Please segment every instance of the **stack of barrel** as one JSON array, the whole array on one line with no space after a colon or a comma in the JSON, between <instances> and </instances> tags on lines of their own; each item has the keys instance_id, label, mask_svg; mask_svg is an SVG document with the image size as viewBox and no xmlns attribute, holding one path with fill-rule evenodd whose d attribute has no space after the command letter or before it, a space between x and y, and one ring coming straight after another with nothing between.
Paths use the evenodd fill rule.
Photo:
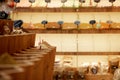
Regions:
<instances>
[{"instance_id":1,"label":"stack of barrel","mask_svg":"<svg viewBox=\"0 0 120 80\"><path fill-rule=\"evenodd\" d=\"M47 46L47 48L38 49L34 47L35 39L35 34L29 33L25 33L27 34L10 35L0 35L0 80L2 79L3 80L53 80L53 73L54 61L55 57L56 47L51 46L43 43L40 44L43 44ZM1 61L1 58L3 58L3 61ZM7 59L10 58L10 59L8 62ZM13 61L14 62L9 62L9 61ZM8 57L5 57L6 56Z\"/></svg>"}]
</instances>

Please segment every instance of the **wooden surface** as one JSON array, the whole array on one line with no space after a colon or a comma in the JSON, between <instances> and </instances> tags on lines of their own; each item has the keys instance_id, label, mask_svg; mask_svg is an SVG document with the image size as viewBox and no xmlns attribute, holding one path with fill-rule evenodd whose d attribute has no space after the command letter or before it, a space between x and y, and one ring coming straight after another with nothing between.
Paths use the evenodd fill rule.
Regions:
<instances>
[{"instance_id":1,"label":"wooden surface","mask_svg":"<svg viewBox=\"0 0 120 80\"><path fill-rule=\"evenodd\" d=\"M108 73L109 74L86 74L85 76L86 80L113 80L113 75Z\"/></svg>"},{"instance_id":2,"label":"wooden surface","mask_svg":"<svg viewBox=\"0 0 120 80\"><path fill-rule=\"evenodd\" d=\"M67 33L65 34L70 33L76 34L77 33L83 34L81 33L85 34L83 33L90 33L88 34L93 33L103 33L101 34L108 33L114 33L112 34L120 33L120 29L82 29L78 30L76 29L72 29L58 30L60 29L56 30L58 29L54 30L53 28L53 30L39 29L26 29L30 32L35 33L47 33L45 34L49 33L47 34L51 33L55 34L56 33Z\"/></svg>"},{"instance_id":3,"label":"wooden surface","mask_svg":"<svg viewBox=\"0 0 120 80\"><path fill-rule=\"evenodd\" d=\"M56 55L120 55L120 52L56 52Z\"/></svg>"},{"instance_id":4,"label":"wooden surface","mask_svg":"<svg viewBox=\"0 0 120 80\"><path fill-rule=\"evenodd\" d=\"M23 69L23 71L22 72L18 72L14 73L15 69L11 69L7 70L8 69L4 68L6 65L4 66L5 65L1 65L4 67L1 67L0 68L0 72L3 72L9 75L12 79L13 80L54 80L52 79L53 77L53 73L54 63L56 48L54 47L49 48L51 47L48 48L50 49L46 49L40 50L35 48L33 49L34 48L28 49L25 50L27 51L22 51L19 53L13 53L15 54L11 56L18 62L12 66L16 66L16 65ZM32 65L28 64L28 62L33 64ZM29 61L26 63L24 62ZM2 68L3 68L5 69L3 70ZM9 69L9 66L8 67ZM10 73L7 73L8 72Z\"/></svg>"},{"instance_id":5,"label":"wooden surface","mask_svg":"<svg viewBox=\"0 0 120 80\"><path fill-rule=\"evenodd\" d=\"M64 8L52 8L38 7L31 8L29 7L18 7L13 11L16 12L120 12L120 7L87 7L73 8L68 8L70 7L66 8L68 7Z\"/></svg>"},{"instance_id":6,"label":"wooden surface","mask_svg":"<svg viewBox=\"0 0 120 80\"><path fill-rule=\"evenodd\" d=\"M10 53L18 52L25 49L32 47L34 47L35 41L35 34L30 33L26 33L26 34L10 35L4 35L6 36L2 35L0 37L0 54L7 52Z\"/></svg>"}]
</instances>

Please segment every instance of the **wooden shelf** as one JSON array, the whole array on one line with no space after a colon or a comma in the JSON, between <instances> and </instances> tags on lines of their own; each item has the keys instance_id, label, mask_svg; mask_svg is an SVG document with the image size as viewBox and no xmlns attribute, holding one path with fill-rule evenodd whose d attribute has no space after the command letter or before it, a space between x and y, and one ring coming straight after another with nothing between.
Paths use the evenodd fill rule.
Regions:
<instances>
[{"instance_id":1,"label":"wooden shelf","mask_svg":"<svg viewBox=\"0 0 120 80\"><path fill-rule=\"evenodd\" d=\"M52 8L38 7L31 7L33 8L29 7L18 7L13 11L16 12L120 12L120 7L86 7L74 8L70 7L72 8L67 7L63 8Z\"/></svg>"},{"instance_id":2,"label":"wooden shelf","mask_svg":"<svg viewBox=\"0 0 120 80\"><path fill-rule=\"evenodd\" d=\"M120 55L120 52L56 52L56 55Z\"/></svg>"},{"instance_id":3,"label":"wooden shelf","mask_svg":"<svg viewBox=\"0 0 120 80\"><path fill-rule=\"evenodd\" d=\"M74 34L78 33L82 34L87 33L91 34L89 33L93 34L92 33L96 34L94 33L98 34L96 33L102 33L100 34L105 33L112 33L113 34L120 33L120 29L84 29L76 30L78 29L73 29L69 30L71 29L62 30L58 29L57 30L53 30L39 29L26 29L30 32L35 33L54 33L52 34L57 33L67 33L65 34L70 33Z\"/></svg>"}]
</instances>

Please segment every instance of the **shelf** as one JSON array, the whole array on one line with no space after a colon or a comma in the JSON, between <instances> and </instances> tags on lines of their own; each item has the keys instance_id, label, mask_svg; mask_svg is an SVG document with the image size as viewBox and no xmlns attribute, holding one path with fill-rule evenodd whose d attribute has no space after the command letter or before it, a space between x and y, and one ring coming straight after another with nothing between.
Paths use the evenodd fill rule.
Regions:
<instances>
[{"instance_id":1,"label":"shelf","mask_svg":"<svg viewBox=\"0 0 120 80\"><path fill-rule=\"evenodd\" d=\"M56 55L120 55L120 52L56 52Z\"/></svg>"},{"instance_id":2,"label":"shelf","mask_svg":"<svg viewBox=\"0 0 120 80\"><path fill-rule=\"evenodd\" d=\"M70 7L72 8L67 7L65 8L52 8L38 7L31 7L33 8L29 7L18 7L13 11L16 12L120 12L120 7L86 7L74 8Z\"/></svg>"},{"instance_id":3,"label":"shelf","mask_svg":"<svg viewBox=\"0 0 120 80\"><path fill-rule=\"evenodd\" d=\"M35 33L54 33L52 34L57 33L67 33L65 34L70 33L74 34L79 33L83 34L86 33L91 34L89 33L93 34L91 33L97 33L95 34L100 33L102 33L100 34L105 33L112 33L113 34L120 33L120 29L84 29L76 30L78 29L73 29L69 30L71 29L61 30L59 29L53 30L39 29L26 29L30 32Z\"/></svg>"}]
</instances>

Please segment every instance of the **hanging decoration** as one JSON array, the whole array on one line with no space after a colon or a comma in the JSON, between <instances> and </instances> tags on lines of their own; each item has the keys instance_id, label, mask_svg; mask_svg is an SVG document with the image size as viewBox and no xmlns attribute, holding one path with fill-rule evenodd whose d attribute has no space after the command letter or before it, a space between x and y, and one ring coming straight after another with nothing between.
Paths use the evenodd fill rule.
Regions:
<instances>
[{"instance_id":1,"label":"hanging decoration","mask_svg":"<svg viewBox=\"0 0 120 80\"><path fill-rule=\"evenodd\" d=\"M32 4L35 3L35 0L29 0L30 4L31 3L30 7L32 7Z\"/></svg>"},{"instance_id":2,"label":"hanging decoration","mask_svg":"<svg viewBox=\"0 0 120 80\"><path fill-rule=\"evenodd\" d=\"M61 21L60 19L57 23L61 26L59 27L62 31L62 29L63 25L62 27L63 23L64 25L63 16L64 18L63 13L61 13Z\"/></svg>"},{"instance_id":3,"label":"hanging decoration","mask_svg":"<svg viewBox=\"0 0 120 80\"><path fill-rule=\"evenodd\" d=\"M79 0L80 4L80 7L82 7L82 4L85 3L85 0Z\"/></svg>"},{"instance_id":4,"label":"hanging decoration","mask_svg":"<svg viewBox=\"0 0 120 80\"><path fill-rule=\"evenodd\" d=\"M44 25L44 29L46 26L45 25L49 22L46 20L44 20L40 23Z\"/></svg>"},{"instance_id":5,"label":"hanging decoration","mask_svg":"<svg viewBox=\"0 0 120 80\"><path fill-rule=\"evenodd\" d=\"M34 0L29 0L30 3L34 3L36 1Z\"/></svg>"},{"instance_id":6,"label":"hanging decoration","mask_svg":"<svg viewBox=\"0 0 120 80\"><path fill-rule=\"evenodd\" d=\"M50 3L52 1L50 0L45 0L46 3Z\"/></svg>"},{"instance_id":7,"label":"hanging decoration","mask_svg":"<svg viewBox=\"0 0 120 80\"><path fill-rule=\"evenodd\" d=\"M67 0L61 0L61 3L63 3L67 2Z\"/></svg>"},{"instance_id":8,"label":"hanging decoration","mask_svg":"<svg viewBox=\"0 0 120 80\"><path fill-rule=\"evenodd\" d=\"M79 29L80 20L78 11L77 14L77 20L75 21L74 22L75 25L77 25L77 29Z\"/></svg>"},{"instance_id":9,"label":"hanging decoration","mask_svg":"<svg viewBox=\"0 0 120 80\"><path fill-rule=\"evenodd\" d=\"M109 24L109 28L111 28L111 24L114 22L112 20L108 20L107 23Z\"/></svg>"},{"instance_id":10,"label":"hanging decoration","mask_svg":"<svg viewBox=\"0 0 120 80\"><path fill-rule=\"evenodd\" d=\"M113 7L113 3L117 0L109 0L110 4L111 2Z\"/></svg>"},{"instance_id":11,"label":"hanging decoration","mask_svg":"<svg viewBox=\"0 0 120 80\"><path fill-rule=\"evenodd\" d=\"M97 3L96 6L97 7L99 2L101 1L99 0L94 0L95 3Z\"/></svg>"},{"instance_id":12,"label":"hanging decoration","mask_svg":"<svg viewBox=\"0 0 120 80\"><path fill-rule=\"evenodd\" d=\"M21 20L15 20L14 23L14 27L16 28L20 28L23 23L23 21Z\"/></svg>"},{"instance_id":13,"label":"hanging decoration","mask_svg":"<svg viewBox=\"0 0 120 80\"><path fill-rule=\"evenodd\" d=\"M14 0L15 4L16 3L14 7L16 8L18 2L19 4L20 2L20 0Z\"/></svg>"},{"instance_id":14,"label":"hanging decoration","mask_svg":"<svg viewBox=\"0 0 120 80\"><path fill-rule=\"evenodd\" d=\"M79 29L79 26L80 22L81 21L77 20L73 23L76 25L77 25L77 29Z\"/></svg>"},{"instance_id":15,"label":"hanging decoration","mask_svg":"<svg viewBox=\"0 0 120 80\"><path fill-rule=\"evenodd\" d=\"M56 22L60 25L60 29L62 29L62 24L65 22L61 21Z\"/></svg>"},{"instance_id":16,"label":"hanging decoration","mask_svg":"<svg viewBox=\"0 0 120 80\"><path fill-rule=\"evenodd\" d=\"M43 24L45 29L46 29L46 24L48 24L47 17L48 19L48 13L46 13L46 15L45 19L40 23Z\"/></svg>"},{"instance_id":17,"label":"hanging decoration","mask_svg":"<svg viewBox=\"0 0 120 80\"><path fill-rule=\"evenodd\" d=\"M63 3L62 7L66 6L65 5L65 2L67 2L67 0L61 0L61 3Z\"/></svg>"},{"instance_id":18,"label":"hanging decoration","mask_svg":"<svg viewBox=\"0 0 120 80\"><path fill-rule=\"evenodd\" d=\"M8 18L8 14L4 11L0 11L0 19L7 19Z\"/></svg>"},{"instance_id":19,"label":"hanging decoration","mask_svg":"<svg viewBox=\"0 0 120 80\"><path fill-rule=\"evenodd\" d=\"M96 20L90 20L89 23L90 24L92 25L92 29L93 28L95 27L93 26L96 22Z\"/></svg>"},{"instance_id":20,"label":"hanging decoration","mask_svg":"<svg viewBox=\"0 0 120 80\"><path fill-rule=\"evenodd\" d=\"M48 7L48 3L52 2L50 1L52 0L45 0L46 4L47 2L46 7Z\"/></svg>"},{"instance_id":21,"label":"hanging decoration","mask_svg":"<svg viewBox=\"0 0 120 80\"><path fill-rule=\"evenodd\" d=\"M14 0L15 3L20 3L20 0Z\"/></svg>"},{"instance_id":22,"label":"hanging decoration","mask_svg":"<svg viewBox=\"0 0 120 80\"><path fill-rule=\"evenodd\" d=\"M80 1L78 2L85 3L85 0L78 0Z\"/></svg>"}]
</instances>

